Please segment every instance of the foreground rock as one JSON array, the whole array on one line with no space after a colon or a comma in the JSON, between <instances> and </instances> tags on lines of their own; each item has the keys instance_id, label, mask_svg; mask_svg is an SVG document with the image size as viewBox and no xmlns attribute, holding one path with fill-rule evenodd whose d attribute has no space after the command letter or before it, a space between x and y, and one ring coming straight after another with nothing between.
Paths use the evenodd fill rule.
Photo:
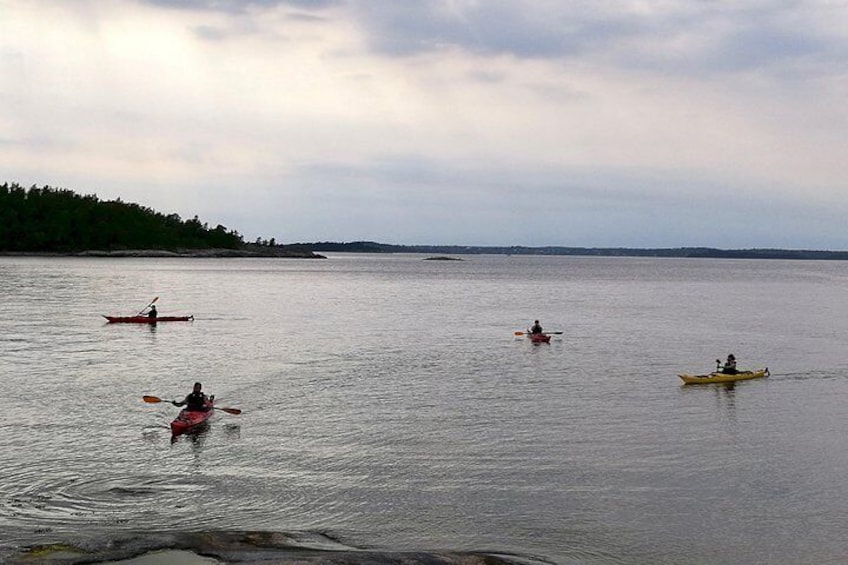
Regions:
<instances>
[{"instance_id":1,"label":"foreground rock","mask_svg":"<svg viewBox=\"0 0 848 565\"><path fill-rule=\"evenodd\" d=\"M62 543L25 548L16 555L7 556L5 563L17 564L66 565L89 563L143 564L163 563L179 563L188 565L218 563L240 563L272 565L310 564L335 565L492 565L541 564L538 560L517 556L478 552L381 551L352 548L324 535L304 533L216 531L212 532L162 532L131 534L126 533L107 539L79 539Z\"/></svg>"}]
</instances>

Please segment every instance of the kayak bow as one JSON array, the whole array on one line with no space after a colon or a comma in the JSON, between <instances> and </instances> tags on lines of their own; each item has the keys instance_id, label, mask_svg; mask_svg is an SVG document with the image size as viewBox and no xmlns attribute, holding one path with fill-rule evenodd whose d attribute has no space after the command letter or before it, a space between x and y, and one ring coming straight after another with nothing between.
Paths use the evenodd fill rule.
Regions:
<instances>
[{"instance_id":1,"label":"kayak bow","mask_svg":"<svg viewBox=\"0 0 848 565\"><path fill-rule=\"evenodd\" d=\"M191 410L185 409L181 410L177 417L170 424L172 435L176 436L196 429L208 421L214 412L213 406L215 401L206 402L207 410Z\"/></svg>"},{"instance_id":2,"label":"kayak bow","mask_svg":"<svg viewBox=\"0 0 848 565\"><path fill-rule=\"evenodd\" d=\"M534 343L549 343L551 339L550 335L542 333L538 333L534 334L532 333L528 333L529 339Z\"/></svg>"}]
</instances>

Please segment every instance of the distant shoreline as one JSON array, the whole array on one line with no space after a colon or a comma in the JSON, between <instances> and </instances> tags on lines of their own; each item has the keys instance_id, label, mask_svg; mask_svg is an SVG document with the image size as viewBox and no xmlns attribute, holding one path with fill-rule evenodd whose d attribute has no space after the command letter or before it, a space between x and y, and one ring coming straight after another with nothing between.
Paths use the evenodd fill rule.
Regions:
<instances>
[{"instance_id":1,"label":"distant shoreline","mask_svg":"<svg viewBox=\"0 0 848 565\"><path fill-rule=\"evenodd\" d=\"M549 246L541 247L511 246L507 247L489 246L480 246L396 245L362 241L360 242L339 243L333 242L300 243L296 246L311 249L316 252L359 253L416 253L434 255L463 255L486 254L515 255L625 257L658 257L733 259L765 259L848 261L848 251L774 249L768 248L738 249L724 249L701 247L661 248L596 248Z\"/></svg>"}]
</instances>

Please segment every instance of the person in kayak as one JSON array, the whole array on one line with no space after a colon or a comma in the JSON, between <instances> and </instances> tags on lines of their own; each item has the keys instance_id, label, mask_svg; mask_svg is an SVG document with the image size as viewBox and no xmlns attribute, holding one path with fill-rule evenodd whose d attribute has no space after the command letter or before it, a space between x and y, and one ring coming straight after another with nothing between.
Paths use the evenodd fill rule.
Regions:
<instances>
[{"instance_id":1,"label":"person in kayak","mask_svg":"<svg viewBox=\"0 0 848 565\"><path fill-rule=\"evenodd\" d=\"M721 372L725 374L737 374L738 372L736 365L736 360L734 354L729 354L726 361L722 367ZM717 363L720 363L720 360L717 360Z\"/></svg>"},{"instance_id":2,"label":"person in kayak","mask_svg":"<svg viewBox=\"0 0 848 565\"><path fill-rule=\"evenodd\" d=\"M541 334L543 333L543 329L541 325L540 324L539 320L535 320L533 325L530 329L530 333L533 334Z\"/></svg>"},{"instance_id":3,"label":"person in kayak","mask_svg":"<svg viewBox=\"0 0 848 565\"><path fill-rule=\"evenodd\" d=\"M202 385L200 382L196 382L193 387L193 391L182 401L172 401L173 405L178 407L185 406L188 411L206 411L210 410L210 406L207 404L215 397L207 397L202 391Z\"/></svg>"},{"instance_id":4,"label":"person in kayak","mask_svg":"<svg viewBox=\"0 0 848 565\"><path fill-rule=\"evenodd\" d=\"M148 313L147 316L152 319L156 319L158 315L158 313L155 305L151 305Z\"/></svg>"}]
</instances>

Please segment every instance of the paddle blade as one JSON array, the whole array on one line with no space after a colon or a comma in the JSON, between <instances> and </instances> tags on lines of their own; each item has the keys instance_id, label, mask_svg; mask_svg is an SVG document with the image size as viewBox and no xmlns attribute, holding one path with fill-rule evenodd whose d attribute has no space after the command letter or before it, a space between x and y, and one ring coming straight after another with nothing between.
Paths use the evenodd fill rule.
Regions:
<instances>
[{"instance_id":1,"label":"paddle blade","mask_svg":"<svg viewBox=\"0 0 848 565\"><path fill-rule=\"evenodd\" d=\"M143 401L147 403L155 403L164 402L161 398L153 396L149 396L145 395L144 397L143 395Z\"/></svg>"},{"instance_id":2,"label":"paddle blade","mask_svg":"<svg viewBox=\"0 0 848 565\"><path fill-rule=\"evenodd\" d=\"M238 415L242 413L242 410L233 408L220 408L216 407L216 408L231 414Z\"/></svg>"},{"instance_id":3,"label":"paddle blade","mask_svg":"<svg viewBox=\"0 0 848 565\"><path fill-rule=\"evenodd\" d=\"M520 336L524 335L524 332L520 331L515 331L514 334L516 336Z\"/></svg>"}]
</instances>

